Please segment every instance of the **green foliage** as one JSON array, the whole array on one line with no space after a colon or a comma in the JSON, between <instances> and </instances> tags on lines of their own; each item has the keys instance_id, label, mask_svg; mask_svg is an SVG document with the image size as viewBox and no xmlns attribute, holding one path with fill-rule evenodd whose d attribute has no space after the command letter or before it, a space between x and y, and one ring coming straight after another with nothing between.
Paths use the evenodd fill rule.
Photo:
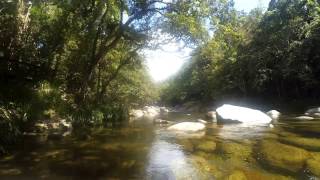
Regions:
<instances>
[{"instance_id":1,"label":"green foliage","mask_svg":"<svg viewBox=\"0 0 320 180\"><path fill-rule=\"evenodd\" d=\"M263 14L261 9L256 9L247 14L235 11L233 7L230 3L222 10L220 15L214 16L214 32L212 38L206 43L200 46L194 51L192 59L174 80L171 80L170 85L164 92L167 96L163 100L172 104L196 100L206 102L225 100L235 97L265 98L289 101L305 99L319 99L320 82L319 65L319 36L319 10L320 6L318 1L313 0L307 1L303 0L285 1L272 1L267 11Z\"/></svg>"},{"instance_id":2,"label":"green foliage","mask_svg":"<svg viewBox=\"0 0 320 180\"><path fill-rule=\"evenodd\" d=\"M7 105L6 106L1 104L0 107L0 154L5 153L7 149L8 146L14 144L17 140L18 137L22 134L23 124L25 124L27 120L27 115L22 107L20 107L13 103L11 103Z\"/></svg>"}]
</instances>

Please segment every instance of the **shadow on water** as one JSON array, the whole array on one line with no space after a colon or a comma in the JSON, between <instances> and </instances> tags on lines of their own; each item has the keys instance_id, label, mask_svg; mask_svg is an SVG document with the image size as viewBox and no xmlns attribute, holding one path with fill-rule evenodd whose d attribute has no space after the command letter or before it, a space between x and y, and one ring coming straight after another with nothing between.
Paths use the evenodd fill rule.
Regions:
<instances>
[{"instance_id":1,"label":"shadow on water","mask_svg":"<svg viewBox=\"0 0 320 180\"><path fill-rule=\"evenodd\" d=\"M0 158L0 179L157 179L228 179L245 177L249 179L312 179L310 170L305 167L305 161L296 158L292 163L290 155L304 154L308 156L320 153L320 138L319 134L320 120L306 121L281 120L271 127L267 125L257 126L247 126L239 124L218 125L214 123L207 124L205 132L193 133L180 133L167 130L166 126L160 126L147 119L142 119L121 126L102 128L97 128L75 131L69 136L58 138L51 138L47 136L26 136L20 147L13 154ZM179 113L171 113L165 118L173 122L190 121L195 121L202 116ZM282 155L281 149L284 149L286 154ZM278 161L279 155L282 160Z\"/></svg>"}]
</instances>

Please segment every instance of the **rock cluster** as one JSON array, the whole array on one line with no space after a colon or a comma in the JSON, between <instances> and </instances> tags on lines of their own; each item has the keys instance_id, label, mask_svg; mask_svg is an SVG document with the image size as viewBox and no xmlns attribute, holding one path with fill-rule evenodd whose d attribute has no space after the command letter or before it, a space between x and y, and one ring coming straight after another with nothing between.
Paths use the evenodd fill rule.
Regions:
<instances>
[{"instance_id":1,"label":"rock cluster","mask_svg":"<svg viewBox=\"0 0 320 180\"><path fill-rule=\"evenodd\" d=\"M133 119L146 118L150 118L150 119L158 117L160 115L167 115L169 113L169 109L165 107L151 106L145 106L144 108L140 109L135 109L131 110L129 114Z\"/></svg>"}]
</instances>

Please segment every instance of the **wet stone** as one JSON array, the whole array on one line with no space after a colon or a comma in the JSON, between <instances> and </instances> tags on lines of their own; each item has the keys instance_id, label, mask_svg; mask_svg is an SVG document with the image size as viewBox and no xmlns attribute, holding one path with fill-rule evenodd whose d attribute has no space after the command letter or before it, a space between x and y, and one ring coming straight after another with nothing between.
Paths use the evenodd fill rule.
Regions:
<instances>
[{"instance_id":1,"label":"wet stone","mask_svg":"<svg viewBox=\"0 0 320 180\"><path fill-rule=\"evenodd\" d=\"M320 153L312 153L312 158L308 159L306 163L307 169L309 169L311 173L319 177L320 177Z\"/></svg>"},{"instance_id":2,"label":"wet stone","mask_svg":"<svg viewBox=\"0 0 320 180\"><path fill-rule=\"evenodd\" d=\"M251 147L247 145L243 145L239 143L229 142L224 142L220 144L220 149L227 157L231 158L248 159L250 156L252 152L252 151Z\"/></svg>"},{"instance_id":3,"label":"wet stone","mask_svg":"<svg viewBox=\"0 0 320 180\"><path fill-rule=\"evenodd\" d=\"M208 159L201 156L196 155L192 155L194 156L191 156L191 160L194 166L201 171L202 171L208 174L212 174L215 178L221 178L223 176L223 172L221 171L220 170L214 163L210 163L210 161Z\"/></svg>"},{"instance_id":4,"label":"wet stone","mask_svg":"<svg viewBox=\"0 0 320 180\"><path fill-rule=\"evenodd\" d=\"M233 171L226 179L227 180L247 180L247 178L245 174L241 171L237 170Z\"/></svg>"},{"instance_id":5,"label":"wet stone","mask_svg":"<svg viewBox=\"0 0 320 180\"><path fill-rule=\"evenodd\" d=\"M241 169L247 179L252 180L290 180L294 178L287 176L285 176L277 174L270 173L255 169L251 169L247 168L245 169Z\"/></svg>"},{"instance_id":6,"label":"wet stone","mask_svg":"<svg viewBox=\"0 0 320 180\"><path fill-rule=\"evenodd\" d=\"M314 150L316 151L320 150L320 139L316 138L312 138L298 137L284 137L280 139L280 141L285 143L297 146L302 147L305 149Z\"/></svg>"},{"instance_id":7,"label":"wet stone","mask_svg":"<svg viewBox=\"0 0 320 180\"><path fill-rule=\"evenodd\" d=\"M12 169L1 169L0 172L0 176L8 175L13 176L18 175L22 173L21 170L14 168L10 168Z\"/></svg>"},{"instance_id":8,"label":"wet stone","mask_svg":"<svg viewBox=\"0 0 320 180\"><path fill-rule=\"evenodd\" d=\"M216 147L216 143L212 141L203 141L205 142L201 142L197 144L196 149L197 150L207 152L211 152L215 151Z\"/></svg>"},{"instance_id":9,"label":"wet stone","mask_svg":"<svg viewBox=\"0 0 320 180\"><path fill-rule=\"evenodd\" d=\"M305 163L305 162L310 156L309 152L308 152L303 149L288 145L280 143L276 141L268 140L266 140L261 142L260 147L260 152L262 157L261 162L269 165L275 168L279 168L285 170L293 172L297 172L302 169Z\"/></svg>"},{"instance_id":10,"label":"wet stone","mask_svg":"<svg viewBox=\"0 0 320 180\"><path fill-rule=\"evenodd\" d=\"M191 141L187 139L178 139L177 142L180 146L181 145L184 150L188 152L192 152L194 151L194 147Z\"/></svg>"}]
</instances>

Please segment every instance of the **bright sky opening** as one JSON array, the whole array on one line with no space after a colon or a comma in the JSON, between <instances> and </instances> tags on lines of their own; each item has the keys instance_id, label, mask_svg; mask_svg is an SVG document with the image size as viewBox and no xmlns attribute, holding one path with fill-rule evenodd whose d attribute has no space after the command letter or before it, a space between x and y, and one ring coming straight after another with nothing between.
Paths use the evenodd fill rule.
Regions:
<instances>
[{"instance_id":1,"label":"bright sky opening","mask_svg":"<svg viewBox=\"0 0 320 180\"><path fill-rule=\"evenodd\" d=\"M182 47L181 43L173 42L162 46L156 50L144 50L144 54L146 59L146 63L149 72L151 76L155 82L159 82L163 81L167 79L178 72L186 60L188 60L192 51L190 48ZM254 8L258 7L267 8L270 0L234 0L235 4L235 8L240 11L248 12Z\"/></svg>"}]
</instances>

